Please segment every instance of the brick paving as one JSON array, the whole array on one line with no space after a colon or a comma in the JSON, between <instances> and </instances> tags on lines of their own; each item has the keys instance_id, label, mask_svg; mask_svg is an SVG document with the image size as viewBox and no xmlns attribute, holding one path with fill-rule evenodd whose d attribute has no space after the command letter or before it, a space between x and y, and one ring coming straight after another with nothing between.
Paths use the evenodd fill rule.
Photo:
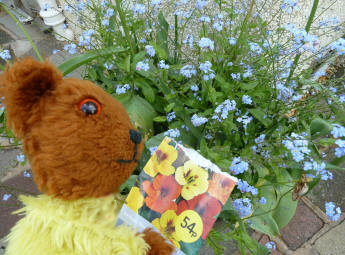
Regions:
<instances>
[{"instance_id":1,"label":"brick paving","mask_svg":"<svg viewBox=\"0 0 345 255\"><path fill-rule=\"evenodd\" d=\"M298 204L296 212L289 224L280 231L283 239L290 249L295 250L310 239L310 238L322 228L323 224L322 220L303 202L300 200Z\"/></svg>"}]
</instances>

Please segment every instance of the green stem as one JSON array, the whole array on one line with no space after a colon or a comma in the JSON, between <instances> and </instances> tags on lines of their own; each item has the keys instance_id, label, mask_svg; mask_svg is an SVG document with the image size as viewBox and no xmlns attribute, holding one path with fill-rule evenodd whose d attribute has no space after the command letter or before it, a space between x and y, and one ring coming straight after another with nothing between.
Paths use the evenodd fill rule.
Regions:
<instances>
[{"instance_id":1,"label":"green stem","mask_svg":"<svg viewBox=\"0 0 345 255\"><path fill-rule=\"evenodd\" d=\"M178 47L178 18L176 14L175 17L175 48L174 57L174 61L175 65L177 63Z\"/></svg>"},{"instance_id":2,"label":"green stem","mask_svg":"<svg viewBox=\"0 0 345 255\"><path fill-rule=\"evenodd\" d=\"M127 41L130 47L131 53L133 57L134 54L134 47L133 47L131 39L129 33L124 14L121 8L121 2L120 0L116 0L116 8L120 18L122 27L123 27L126 38Z\"/></svg>"},{"instance_id":3,"label":"green stem","mask_svg":"<svg viewBox=\"0 0 345 255\"><path fill-rule=\"evenodd\" d=\"M308 33L309 33L311 26L315 16L319 1L320 0L314 0L312 8L306 25L305 27L305 31ZM293 75L295 70L297 67L299 60L301 56L301 54L297 54L294 59L294 61L285 85L287 85L290 81Z\"/></svg>"},{"instance_id":4,"label":"green stem","mask_svg":"<svg viewBox=\"0 0 345 255\"><path fill-rule=\"evenodd\" d=\"M32 40L30 36L24 28L19 21L12 13L7 7L6 5L2 4L0 4L4 9L10 16L15 22L16 24L21 30L29 41L37 56L42 63L44 61L37 48L35 44Z\"/></svg>"},{"instance_id":5,"label":"green stem","mask_svg":"<svg viewBox=\"0 0 345 255\"><path fill-rule=\"evenodd\" d=\"M236 42L233 52L234 52L234 54L232 58L232 62L234 62L236 59L239 52L239 48L242 43L242 39L247 32L247 28L248 22L252 14L255 2L255 0L252 0L250 4L250 7L248 12L241 26L241 31L239 37Z\"/></svg>"}]
</instances>

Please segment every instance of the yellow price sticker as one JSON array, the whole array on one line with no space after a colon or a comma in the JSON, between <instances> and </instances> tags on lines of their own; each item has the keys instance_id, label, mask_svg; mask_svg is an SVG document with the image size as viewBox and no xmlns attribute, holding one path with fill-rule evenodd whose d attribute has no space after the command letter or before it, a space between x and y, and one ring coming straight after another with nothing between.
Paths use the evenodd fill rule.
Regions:
<instances>
[{"instance_id":1,"label":"yellow price sticker","mask_svg":"<svg viewBox=\"0 0 345 255\"><path fill-rule=\"evenodd\" d=\"M194 242L199 239L203 231L203 223L201 218L198 213L192 210L187 210L183 212L177 218L175 227L176 229L176 233L180 240L186 243L190 243Z\"/></svg>"}]
</instances>

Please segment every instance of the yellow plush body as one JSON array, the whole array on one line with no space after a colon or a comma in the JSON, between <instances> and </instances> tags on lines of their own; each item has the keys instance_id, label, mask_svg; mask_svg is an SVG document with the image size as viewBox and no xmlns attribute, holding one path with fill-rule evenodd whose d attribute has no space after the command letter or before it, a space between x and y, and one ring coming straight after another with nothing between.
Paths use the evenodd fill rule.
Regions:
<instances>
[{"instance_id":1,"label":"yellow plush body","mask_svg":"<svg viewBox=\"0 0 345 255\"><path fill-rule=\"evenodd\" d=\"M115 227L117 215L122 205L121 200L115 195L111 195L99 198L87 198L71 201L67 201L49 196L45 195L41 195L37 197L21 196L20 200L24 203L25 207L15 212L25 216L14 227L8 237L9 245L6 250L6 255L111 255L135 255L146 254L149 247L140 234L126 226Z\"/></svg>"}]
</instances>

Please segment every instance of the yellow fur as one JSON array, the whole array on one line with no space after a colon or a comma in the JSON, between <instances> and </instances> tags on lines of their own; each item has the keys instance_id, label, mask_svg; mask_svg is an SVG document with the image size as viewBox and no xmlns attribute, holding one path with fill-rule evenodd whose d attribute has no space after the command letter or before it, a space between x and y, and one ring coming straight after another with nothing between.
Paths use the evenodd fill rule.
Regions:
<instances>
[{"instance_id":1,"label":"yellow fur","mask_svg":"<svg viewBox=\"0 0 345 255\"><path fill-rule=\"evenodd\" d=\"M6 255L109 255L128 255L132 254L138 255L145 254L149 248L141 236L126 226L115 227L116 218L122 204L118 196L112 195L100 198L95 198L81 199L73 201L67 201L55 198L45 195L41 195L37 197L21 196L20 200L24 203L25 207L15 212L25 216L13 227L8 237L9 244L6 250Z\"/></svg>"}]
</instances>

